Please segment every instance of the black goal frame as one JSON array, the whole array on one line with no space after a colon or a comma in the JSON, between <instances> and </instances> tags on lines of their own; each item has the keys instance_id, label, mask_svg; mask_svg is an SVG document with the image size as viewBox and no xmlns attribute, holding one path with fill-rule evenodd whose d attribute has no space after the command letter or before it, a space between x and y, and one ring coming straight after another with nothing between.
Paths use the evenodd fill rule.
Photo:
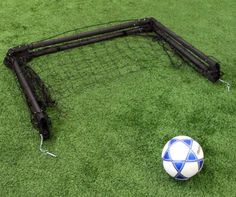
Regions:
<instances>
[{"instance_id":1,"label":"black goal frame","mask_svg":"<svg viewBox=\"0 0 236 197\"><path fill-rule=\"evenodd\" d=\"M74 48L120 37L148 33L152 34L157 40L162 41L167 44L170 49L178 56L199 73L208 79L213 82L217 82L220 78L222 74L220 70L220 66L218 61L208 56L196 48L162 24L154 18L149 18L139 19L108 27L100 28L96 30L85 32L70 36L66 36L59 38L55 38L47 40L36 42L30 44L22 45L9 49L4 60L5 65L12 69L18 80L25 97L30 110L33 123L42 135L44 139L48 139L50 136L51 121L46 112L46 108L54 102L50 98L46 98L48 106L44 106L37 97L29 77L24 70L26 69L28 63L35 58L46 55ZM31 70L31 74L37 76L35 80L40 80L40 79L35 72ZM43 86L41 89L42 93L47 91L47 88Z\"/></svg>"}]
</instances>

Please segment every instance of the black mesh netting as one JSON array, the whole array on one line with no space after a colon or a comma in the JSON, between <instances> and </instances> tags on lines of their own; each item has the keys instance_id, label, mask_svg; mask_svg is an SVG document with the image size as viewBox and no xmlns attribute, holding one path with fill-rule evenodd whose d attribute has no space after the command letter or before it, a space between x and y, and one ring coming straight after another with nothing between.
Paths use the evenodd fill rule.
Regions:
<instances>
[{"instance_id":1,"label":"black mesh netting","mask_svg":"<svg viewBox=\"0 0 236 197\"><path fill-rule=\"evenodd\" d=\"M136 35L125 37L117 38L109 41L105 41L73 49L66 51L37 58L29 64L42 80L43 84L36 84L36 92L42 92L43 96L38 99L43 106L48 104L42 103L44 102L52 101L47 94L45 97L46 90L44 84L49 87L52 97L57 101L72 96L97 85L104 85L110 81L119 79L119 78L135 72L139 72L145 69L154 69L158 66L169 66L170 64L177 65L183 64L181 63L183 62L172 53L166 44L151 34L144 34L140 35ZM64 36L70 34L88 30L88 27L71 32L64 33L58 36ZM35 75L32 76L34 79Z\"/></svg>"}]
</instances>

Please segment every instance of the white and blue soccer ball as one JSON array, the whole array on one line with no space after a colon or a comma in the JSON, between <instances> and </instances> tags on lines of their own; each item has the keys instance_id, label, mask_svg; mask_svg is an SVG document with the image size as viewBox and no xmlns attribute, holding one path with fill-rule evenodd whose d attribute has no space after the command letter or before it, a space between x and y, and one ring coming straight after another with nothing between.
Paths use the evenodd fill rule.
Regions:
<instances>
[{"instance_id":1,"label":"white and blue soccer ball","mask_svg":"<svg viewBox=\"0 0 236 197\"><path fill-rule=\"evenodd\" d=\"M187 136L177 136L168 141L164 147L162 153L163 165L166 172L171 176L178 180L186 180L195 175L202 169L204 161L204 154L202 149L198 142Z\"/></svg>"}]
</instances>

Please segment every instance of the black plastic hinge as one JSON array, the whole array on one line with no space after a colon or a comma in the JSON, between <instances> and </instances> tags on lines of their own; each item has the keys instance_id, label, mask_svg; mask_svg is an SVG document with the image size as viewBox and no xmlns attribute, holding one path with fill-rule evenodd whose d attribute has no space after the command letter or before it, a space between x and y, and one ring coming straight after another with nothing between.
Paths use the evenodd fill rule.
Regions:
<instances>
[{"instance_id":1,"label":"black plastic hinge","mask_svg":"<svg viewBox=\"0 0 236 197\"><path fill-rule=\"evenodd\" d=\"M12 69L12 65L14 60L17 59L17 63L18 62L20 66L23 65L24 65L29 62L32 58L30 52L28 50L17 52L16 53L15 48L10 48L12 49L9 49L3 62L8 68Z\"/></svg>"},{"instance_id":2,"label":"black plastic hinge","mask_svg":"<svg viewBox=\"0 0 236 197\"><path fill-rule=\"evenodd\" d=\"M207 76L210 81L215 82L219 80L224 74L224 73L220 71L220 66L218 63L214 65L209 67L208 70L208 76Z\"/></svg>"},{"instance_id":3,"label":"black plastic hinge","mask_svg":"<svg viewBox=\"0 0 236 197\"><path fill-rule=\"evenodd\" d=\"M41 112L35 113L33 114L32 112L31 117L31 123L33 124L34 128L39 130L39 133L43 135L44 140L49 139L50 137L51 124L51 120L43 111Z\"/></svg>"}]
</instances>

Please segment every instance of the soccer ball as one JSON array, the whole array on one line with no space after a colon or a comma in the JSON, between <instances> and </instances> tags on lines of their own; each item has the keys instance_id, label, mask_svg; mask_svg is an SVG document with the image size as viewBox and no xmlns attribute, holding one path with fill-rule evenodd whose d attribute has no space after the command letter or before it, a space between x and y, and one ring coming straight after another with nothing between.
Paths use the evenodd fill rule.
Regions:
<instances>
[{"instance_id":1,"label":"soccer ball","mask_svg":"<svg viewBox=\"0 0 236 197\"><path fill-rule=\"evenodd\" d=\"M171 176L178 180L186 180L195 175L202 169L204 161L204 156L203 151L201 147L198 142L187 136L177 136L168 141L164 147L162 153L163 165L166 172Z\"/></svg>"}]
</instances>

